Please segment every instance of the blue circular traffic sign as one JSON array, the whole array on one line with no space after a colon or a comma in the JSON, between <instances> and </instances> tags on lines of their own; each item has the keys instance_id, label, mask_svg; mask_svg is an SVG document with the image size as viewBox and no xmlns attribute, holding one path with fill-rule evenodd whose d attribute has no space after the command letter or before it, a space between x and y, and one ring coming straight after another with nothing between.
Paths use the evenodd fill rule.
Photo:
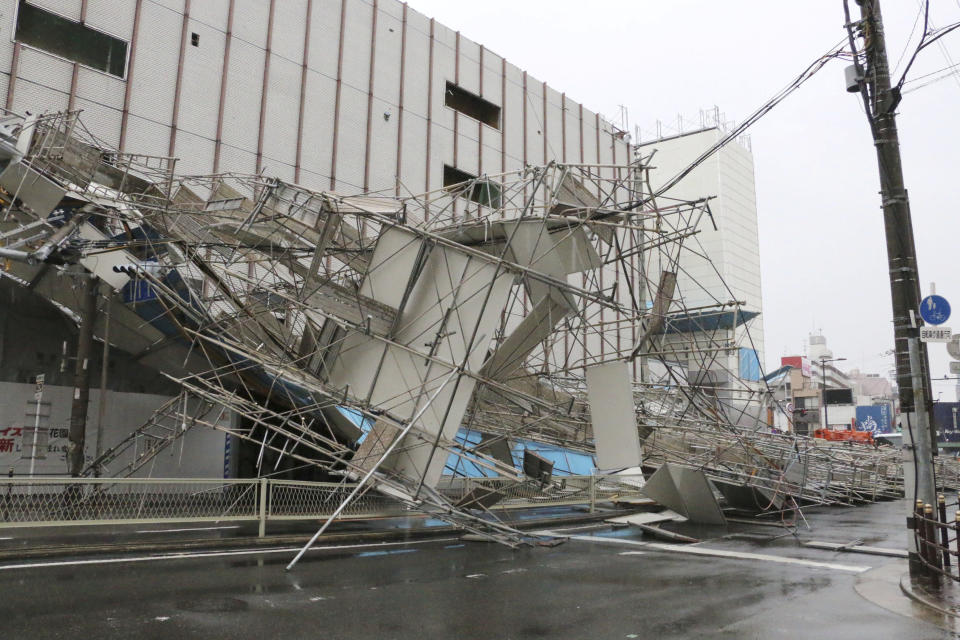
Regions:
<instances>
[{"instance_id":1,"label":"blue circular traffic sign","mask_svg":"<svg viewBox=\"0 0 960 640\"><path fill-rule=\"evenodd\" d=\"M931 295L924 298L920 304L920 317L927 323L931 325L940 325L944 323L949 319L951 312L950 305L946 299L938 295Z\"/></svg>"}]
</instances>

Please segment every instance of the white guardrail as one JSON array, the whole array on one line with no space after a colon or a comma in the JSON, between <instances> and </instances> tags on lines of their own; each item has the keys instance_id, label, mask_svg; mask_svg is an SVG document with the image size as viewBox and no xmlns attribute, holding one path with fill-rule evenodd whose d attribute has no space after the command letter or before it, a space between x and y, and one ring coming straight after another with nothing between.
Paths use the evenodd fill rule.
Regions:
<instances>
[{"instance_id":1,"label":"white guardrail","mask_svg":"<svg viewBox=\"0 0 960 640\"><path fill-rule=\"evenodd\" d=\"M353 483L326 483L265 479L202 479L15 477L0 479L0 528L155 523L258 521L261 536L265 534L267 521L322 520L330 516L355 487ZM587 504L592 512L597 503L619 497L637 497L642 481L636 476L563 476L544 486L499 478L461 478L445 480L437 489L456 505L478 489L497 492L502 496L493 509L510 509ZM393 500L370 490L356 498L339 517L345 519L362 519L411 515Z\"/></svg>"}]
</instances>

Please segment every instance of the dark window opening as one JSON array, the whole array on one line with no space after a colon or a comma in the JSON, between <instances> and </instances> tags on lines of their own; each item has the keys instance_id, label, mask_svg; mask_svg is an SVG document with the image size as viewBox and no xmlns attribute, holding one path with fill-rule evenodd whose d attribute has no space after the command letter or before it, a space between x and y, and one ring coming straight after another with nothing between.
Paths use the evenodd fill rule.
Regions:
<instances>
[{"instance_id":1,"label":"dark window opening","mask_svg":"<svg viewBox=\"0 0 960 640\"><path fill-rule=\"evenodd\" d=\"M199 46L199 34L192 31L191 36L191 45L197 47L195 46Z\"/></svg>"},{"instance_id":2,"label":"dark window opening","mask_svg":"<svg viewBox=\"0 0 960 640\"><path fill-rule=\"evenodd\" d=\"M15 39L19 42L118 77L123 77L125 72L127 49L128 44L124 41L21 1L19 5Z\"/></svg>"},{"instance_id":3,"label":"dark window opening","mask_svg":"<svg viewBox=\"0 0 960 640\"><path fill-rule=\"evenodd\" d=\"M501 187L496 183L484 180L477 180L477 177L449 165L444 165L443 172L443 187L458 195L478 204L493 208L501 208Z\"/></svg>"},{"instance_id":4,"label":"dark window opening","mask_svg":"<svg viewBox=\"0 0 960 640\"><path fill-rule=\"evenodd\" d=\"M496 129L500 129L500 107L476 95L471 93L448 81L446 85L445 98L445 106L449 107Z\"/></svg>"}]
</instances>

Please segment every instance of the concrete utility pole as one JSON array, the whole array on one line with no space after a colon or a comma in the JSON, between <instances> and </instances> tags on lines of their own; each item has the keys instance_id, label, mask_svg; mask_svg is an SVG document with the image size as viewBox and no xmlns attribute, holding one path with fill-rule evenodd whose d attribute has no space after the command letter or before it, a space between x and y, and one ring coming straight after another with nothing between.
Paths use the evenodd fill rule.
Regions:
<instances>
[{"instance_id":1,"label":"concrete utility pole","mask_svg":"<svg viewBox=\"0 0 960 640\"><path fill-rule=\"evenodd\" d=\"M892 88L879 0L856 0L860 10L860 21L851 22L848 0L844 0L850 44L856 54L855 35L862 35L864 44L863 53L866 66L861 65L857 55L854 59L857 85L848 85L848 91L861 93L877 153L886 238L893 313L897 381L904 431L909 439L917 474L916 497L926 503L936 505L936 493L932 457L936 454L928 358L925 344L919 341L919 309L921 298L913 231L907 191L904 185L895 112L901 98L899 89ZM908 492L908 501L912 512L914 496Z\"/></svg>"},{"instance_id":2,"label":"concrete utility pole","mask_svg":"<svg viewBox=\"0 0 960 640\"><path fill-rule=\"evenodd\" d=\"M83 469L86 426L89 397L89 360L92 352L93 340L93 327L96 317L98 282L92 274L83 274L83 297L76 358L75 364L74 389L68 438L68 471L72 477L78 477Z\"/></svg>"}]
</instances>

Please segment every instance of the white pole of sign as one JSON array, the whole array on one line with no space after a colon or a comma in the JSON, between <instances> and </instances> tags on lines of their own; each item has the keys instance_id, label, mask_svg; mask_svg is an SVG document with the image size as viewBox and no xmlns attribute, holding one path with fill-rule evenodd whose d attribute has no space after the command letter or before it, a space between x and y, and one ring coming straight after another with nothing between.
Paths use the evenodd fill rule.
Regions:
<instances>
[{"instance_id":1,"label":"white pole of sign","mask_svg":"<svg viewBox=\"0 0 960 640\"><path fill-rule=\"evenodd\" d=\"M41 374L38 378L37 385L37 389L35 393L36 406L35 411L35 420L29 472L31 479L34 475L37 452L38 436L41 406L44 378ZM32 493L33 486L31 482L29 493Z\"/></svg>"}]
</instances>

